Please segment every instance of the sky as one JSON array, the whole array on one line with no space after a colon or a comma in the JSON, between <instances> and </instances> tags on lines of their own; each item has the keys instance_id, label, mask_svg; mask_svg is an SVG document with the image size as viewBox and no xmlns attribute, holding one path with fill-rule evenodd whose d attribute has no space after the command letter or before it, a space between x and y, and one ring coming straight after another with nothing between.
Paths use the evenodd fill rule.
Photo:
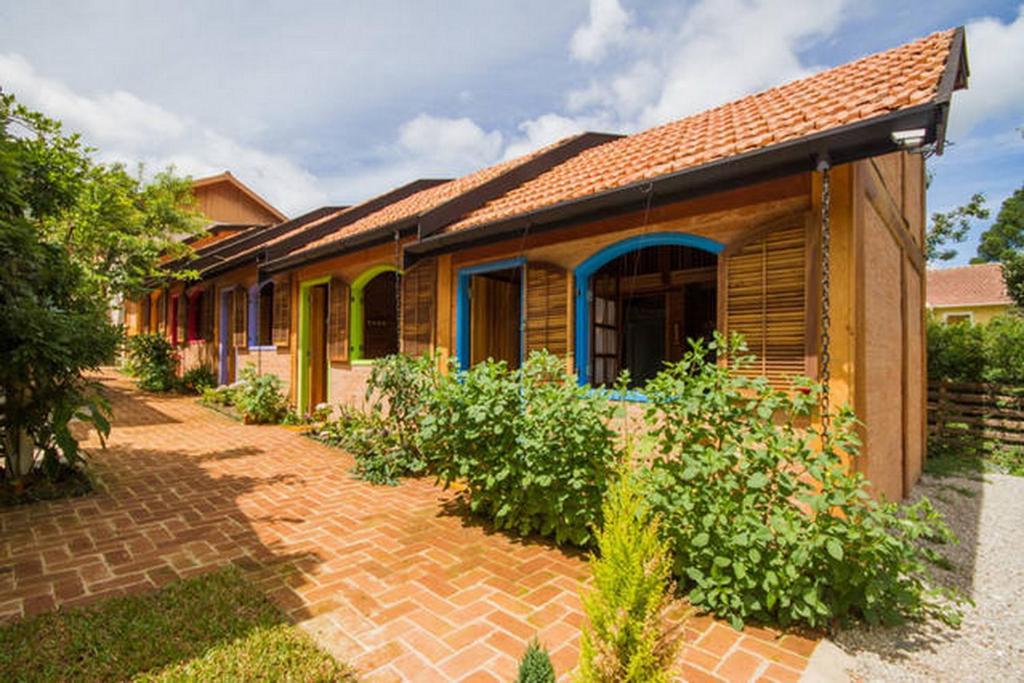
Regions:
<instances>
[{"instance_id":1,"label":"sky","mask_svg":"<svg viewBox=\"0 0 1024 683\"><path fill-rule=\"evenodd\" d=\"M355 203L419 177L455 177L583 130L635 132L952 26L966 25L971 88L954 96L945 155L928 160L934 175L928 198L928 211L949 210L983 191L994 214L1003 200L1024 182L1024 3L965 0L895 3L878 0L589 0L371 0L288 2L230 0L197 2L0 0L0 85L24 103L58 119L96 148L100 160L143 164L150 173L170 165L196 178L228 170L291 216L322 205ZM971 258L984 223L978 223L953 264Z\"/></svg>"}]
</instances>

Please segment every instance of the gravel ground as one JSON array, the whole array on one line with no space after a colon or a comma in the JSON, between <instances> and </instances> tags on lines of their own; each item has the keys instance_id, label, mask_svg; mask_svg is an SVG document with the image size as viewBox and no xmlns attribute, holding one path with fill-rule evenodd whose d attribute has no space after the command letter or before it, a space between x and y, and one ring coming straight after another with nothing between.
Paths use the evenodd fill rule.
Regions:
<instances>
[{"instance_id":1,"label":"gravel ground","mask_svg":"<svg viewBox=\"0 0 1024 683\"><path fill-rule=\"evenodd\" d=\"M925 476L914 491L914 498L927 495L942 512L961 542L943 550L953 564L952 572L938 571L941 580L958 586L976 602L975 607L966 606L962 625L957 630L934 621L891 628L858 628L839 633L834 642L853 658L852 680L874 681L1024 681L1024 478L986 473L984 482L962 478Z\"/></svg>"}]
</instances>

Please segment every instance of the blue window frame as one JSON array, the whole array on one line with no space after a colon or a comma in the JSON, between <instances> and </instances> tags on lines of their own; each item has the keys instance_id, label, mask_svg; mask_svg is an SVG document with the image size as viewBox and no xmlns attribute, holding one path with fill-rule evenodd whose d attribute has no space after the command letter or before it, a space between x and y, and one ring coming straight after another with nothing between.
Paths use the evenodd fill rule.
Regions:
<instances>
[{"instance_id":1,"label":"blue window frame","mask_svg":"<svg viewBox=\"0 0 1024 683\"><path fill-rule=\"evenodd\" d=\"M635 236L610 245L592 255L573 270L575 295L575 327L574 350L576 370L580 385L590 383L590 339L592 294L591 277L604 265L625 254L649 247L666 245L691 247L717 254L721 253L725 245L714 240L686 233L661 232ZM639 394L627 398L640 398Z\"/></svg>"},{"instance_id":2,"label":"blue window frame","mask_svg":"<svg viewBox=\"0 0 1024 683\"><path fill-rule=\"evenodd\" d=\"M473 276L496 271L523 267L526 262L526 258L512 258L463 268L458 271L457 286L456 315L456 353L461 369L469 369L471 362L471 329L470 284ZM524 302L520 304L520 356L523 356L522 314L525 309ZM524 295L524 284L520 285L520 297Z\"/></svg>"}]
</instances>

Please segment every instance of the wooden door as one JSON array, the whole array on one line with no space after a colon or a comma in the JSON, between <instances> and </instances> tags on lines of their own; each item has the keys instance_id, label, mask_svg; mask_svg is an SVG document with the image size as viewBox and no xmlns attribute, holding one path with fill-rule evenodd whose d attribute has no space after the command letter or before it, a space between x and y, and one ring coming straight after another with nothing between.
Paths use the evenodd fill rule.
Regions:
<instances>
[{"instance_id":1,"label":"wooden door","mask_svg":"<svg viewBox=\"0 0 1024 683\"><path fill-rule=\"evenodd\" d=\"M319 404L327 401L327 316L328 294L327 285L318 285L310 288L310 312L309 371L309 399L307 407L310 411Z\"/></svg>"}]
</instances>

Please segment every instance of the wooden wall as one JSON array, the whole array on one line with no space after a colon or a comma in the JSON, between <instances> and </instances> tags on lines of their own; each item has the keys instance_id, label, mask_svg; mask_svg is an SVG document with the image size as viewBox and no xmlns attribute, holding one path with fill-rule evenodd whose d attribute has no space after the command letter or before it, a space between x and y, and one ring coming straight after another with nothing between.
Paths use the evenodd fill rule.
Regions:
<instances>
[{"instance_id":1,"label":"wooden wall","mask_svg":"<svg viewBox=\"0 0 1024 683\"><path fill-rule=\"evenodd\" d=\"M855 227L857 232L855 325L860 332L856 356L859 378L854 404L862 423L866 456L860 465L879 493L893 500L905 496L920 477L926 445L926 350L924 316L925 263L922 252L924 236L924 168L921 156L897 153L855 163L850 181Z\"/></svg>"},{"instance_id":2,"label":"wooden wall","mask_svg":"<svg viewBox=\"0 0 1024 683\"><path fill-rule=\"evenodd\" d=\"M223 223L258 224L271 224L279 222L279 218L259 204L228 180L195 188L194 193L198 209L211 221Z\"/></svg>"}]
</instances>

